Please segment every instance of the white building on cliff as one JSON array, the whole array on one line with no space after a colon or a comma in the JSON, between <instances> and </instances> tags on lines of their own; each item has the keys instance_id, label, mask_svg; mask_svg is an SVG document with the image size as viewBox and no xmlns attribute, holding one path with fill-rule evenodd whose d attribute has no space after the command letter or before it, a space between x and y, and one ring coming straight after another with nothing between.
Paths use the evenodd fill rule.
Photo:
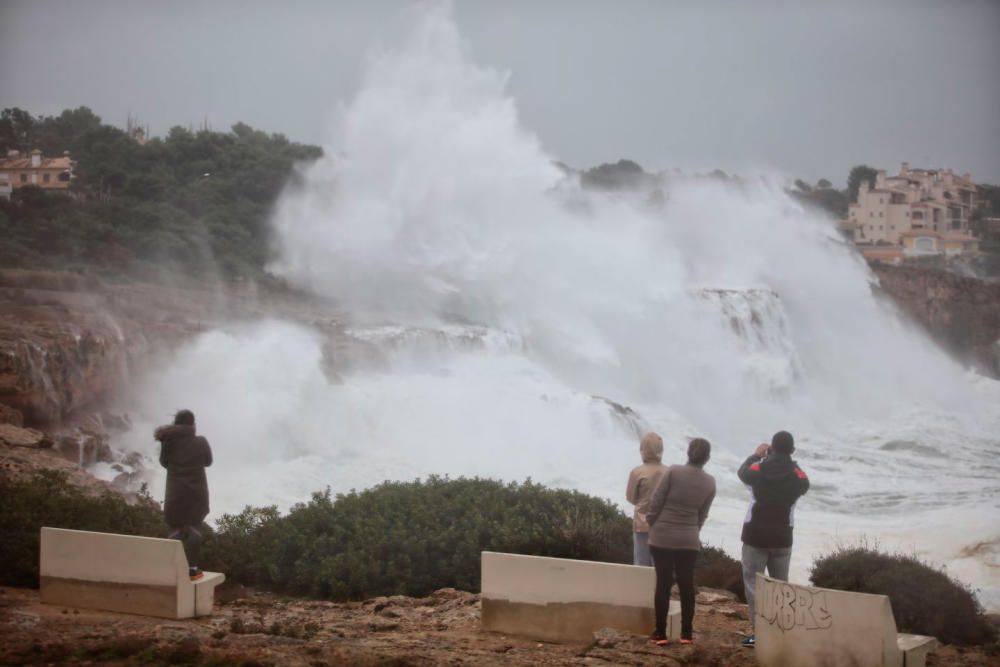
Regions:
<instances>
[{"instance_id":1,"label":"white building on cliff","mask_svg":"<svg viewBox=\"0 0 1000 667\"><path fill-rule=\"evenodd\" d=\"M978 252L978 240L969 234L970 219L976 204L976 186L968 173L958 176L949 169L911 169L903 162L898 176L887 176L885 170L879 170L873 187L864 181L859 189L857 202L850 204L846 226L863 252L867 254L865 246L879 246L879 255L896 249L900 258L904 256L968 254Z\"/></svg>"}]
</instances>

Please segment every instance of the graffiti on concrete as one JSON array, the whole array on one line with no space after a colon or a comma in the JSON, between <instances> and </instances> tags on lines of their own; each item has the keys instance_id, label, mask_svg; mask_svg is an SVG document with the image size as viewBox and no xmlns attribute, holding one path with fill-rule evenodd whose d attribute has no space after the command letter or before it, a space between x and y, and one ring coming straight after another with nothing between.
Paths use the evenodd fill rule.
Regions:
<instances>
[{"instance_id":1,"label":"graffiti on concrete","mask_svg":"<svg viewBox=\"0 0 1000 667\"><path fill-rule=\"evenodd\" d=\"M768 623L784 631L788 631L797 628L809 630L820 630L830 628L833 624L833 619L828 609L824 592L782 583L768 583L758 600L758 616Z\"/></svg>"}]
</instances>

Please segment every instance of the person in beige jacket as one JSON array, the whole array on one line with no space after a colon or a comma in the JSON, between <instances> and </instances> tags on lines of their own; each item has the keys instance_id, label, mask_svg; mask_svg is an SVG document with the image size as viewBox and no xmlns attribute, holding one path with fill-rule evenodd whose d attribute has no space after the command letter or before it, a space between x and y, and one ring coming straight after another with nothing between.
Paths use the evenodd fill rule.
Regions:
<instances>
[{"instance_id":1,"label":"person in beige jacket","mask_svg":"<svg viewBox=\"0 0 1000 667\"><path fill-rule=\"evenodd\" d=\"M643 463L632 470L629 476L626 493L627 501L635 506L633 522L633 534L634 548L633 561L635 565L652 566L652 562L648 544L649 527L645 516L648 510L649 502L652 495L667 467L661 463L663 448L663 441L660 435L651 432L643 435L640 441L640 452Z\"/></svg>"}]
</instances>

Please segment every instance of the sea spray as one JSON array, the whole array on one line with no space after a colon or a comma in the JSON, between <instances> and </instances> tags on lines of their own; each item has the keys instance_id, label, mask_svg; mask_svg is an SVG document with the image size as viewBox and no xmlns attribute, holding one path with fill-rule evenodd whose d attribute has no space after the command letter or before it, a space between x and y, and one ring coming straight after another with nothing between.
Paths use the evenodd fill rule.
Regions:
<instances>
[{"instance_id":1,"label":"sea spray","mask_svg":"<svg viewBox=\"0 0 1000 667\"><path fill-rule=\"evenodd\" d=\"M960 369L873 300L868 272L827 221L802 209L767 182L747 182L738 187L712 180L674 181L662 209L641 205L626 197L584 192L556 168L535 137L519 124L514 102L505 92L506 75L470 62L446 9L429 9L403 49L382 54L371 63L357 98L338 115L327 157L305 171L303 186L280 200L274 220L280 252L274 272L335 299L353 320L418 325L464 322L513 332L525 339L530 356L575 387L631 401L656 401L694 419L701 429L719 432L706 405L722 403L737 413L739 428L757 426L742 413L774 415L776 377L760 377L747 362L747 337L770 341L752 352L772 355L770 367L785 366L780 410L810 411L817 417L880 411L900 397L936 405L968 403ZM754 330L733 328L727 320L741 299L747 307L763 293L774 294L773 304L755 312Z\"/></svg>"}]
</instances>

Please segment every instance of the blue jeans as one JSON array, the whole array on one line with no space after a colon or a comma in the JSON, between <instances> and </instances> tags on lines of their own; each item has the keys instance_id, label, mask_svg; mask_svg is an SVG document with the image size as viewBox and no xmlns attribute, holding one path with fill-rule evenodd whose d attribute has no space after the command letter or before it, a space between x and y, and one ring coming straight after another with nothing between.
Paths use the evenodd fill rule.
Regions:
<instances>
[{"instance_id":1,"label":"blue jeans","mask_svg":"<svg viewBox=\"0 0 1000 667\"><path fill-rule=\"evenodd\" d=\"M751 624L755 626L755 593L756 573L764 573L766 567L769 577L787 582L788 578L792 548L774 548L768 549L758 548L743 544L742 551L742 564L744 587Z\"/></svg>"},{"instance_id":2,"label":"blue jeans","mask_svg":"<svg viewBox=\"0 0 1000 667\"><path fill-rule=\"evenodd\" d=\"M653 565L650 551L648 543L648 532L637 532L633 531L633 538L634 547L633 554L633 561L634 565L651 567Z\"/></svg>"}]
</instances>

